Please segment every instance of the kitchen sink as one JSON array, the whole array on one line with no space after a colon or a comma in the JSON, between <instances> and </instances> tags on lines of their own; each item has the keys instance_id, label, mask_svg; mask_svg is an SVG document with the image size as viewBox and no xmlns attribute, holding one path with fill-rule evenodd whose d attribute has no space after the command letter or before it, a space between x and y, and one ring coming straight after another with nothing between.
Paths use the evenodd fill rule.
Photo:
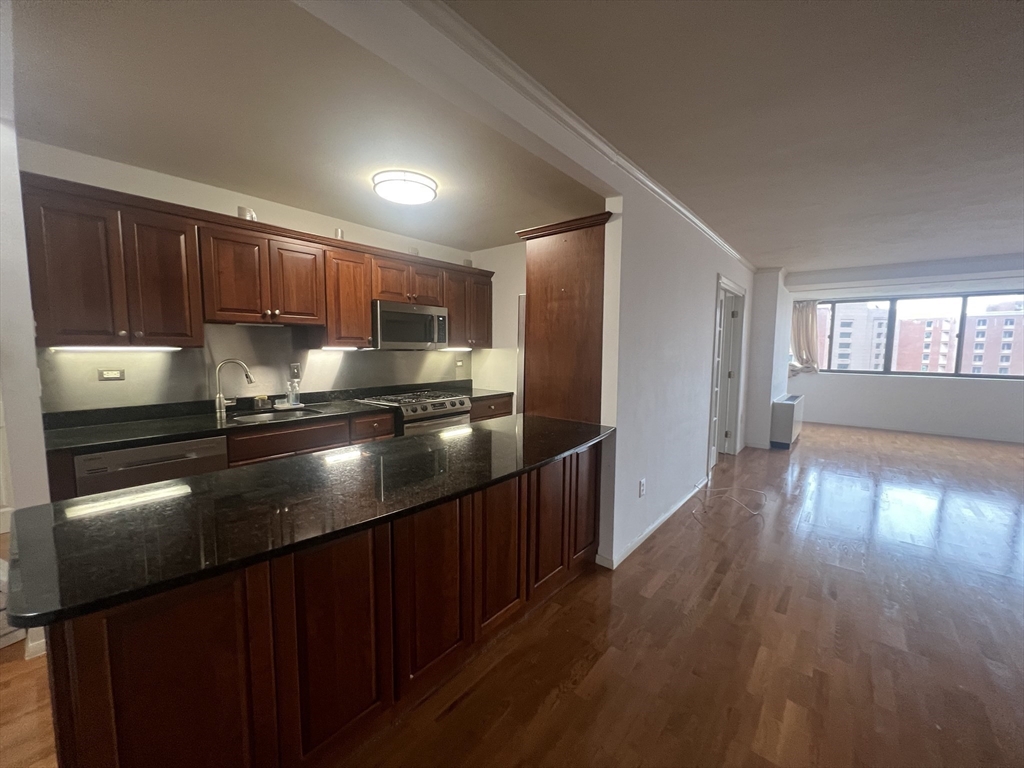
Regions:
<instances>
[{"instance_id":1,"label":"kitchen sink","mask_svg":"<svg viewBox=\"0 0 1024 768\"><path fill-rule=\"evenodd\" d=\"M268 423L297 420L320 414L319 410L305 408L303 409L276 411L264 413L251 414L233 417L232 420L238 423L248 424L255 423Z\"/></svg>"}]
</instances>

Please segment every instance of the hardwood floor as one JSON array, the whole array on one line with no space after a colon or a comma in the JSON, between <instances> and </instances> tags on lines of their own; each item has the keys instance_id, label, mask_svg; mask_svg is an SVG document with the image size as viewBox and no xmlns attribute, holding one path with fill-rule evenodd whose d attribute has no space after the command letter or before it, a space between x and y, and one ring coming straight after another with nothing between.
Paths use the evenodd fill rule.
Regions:
<instances>
[{"instance_id":1,"label":"hardwood floor","mask_svg":"<svg viewBox=\"0 0 1024 768\"><path fill-rule=\"evenodd\" d=\"M704 515L691 500L616 570L585 574L516 627L497 638L453 679L393 727L335 763L340 766L560 765L565 766L1016 766L1024 763L1024 448L1012 445L809 424L793 452L746 450L738 457L726 457L716 470L715 488L749 487L768 493L760 518L729 501L716 501ZM52 737L45 702L45 666L37 660L0 663L0 766L52 765ZM736 497L752 507L761 503L756 494L736 491Z\"/></svg>"}]
</instances>

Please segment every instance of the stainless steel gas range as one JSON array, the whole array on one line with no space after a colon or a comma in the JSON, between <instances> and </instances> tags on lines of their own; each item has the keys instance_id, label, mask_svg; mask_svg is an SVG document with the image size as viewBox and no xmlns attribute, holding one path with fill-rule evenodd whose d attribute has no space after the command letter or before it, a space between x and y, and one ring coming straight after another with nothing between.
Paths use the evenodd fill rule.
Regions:
<instances>
[{"instance_id":1,"label":"stainless steel gas range","mask_svg":"<svg viewBox=\"0 0 1024 768\"><path fill-rule=\"evenodd\" d=\"M411 435L437 431L470 423L471 402L467 395L438 391L427 390L415 392L361 399L359 402L392 407L395 411L398 434Z\"/></svg>"}]
</instances>

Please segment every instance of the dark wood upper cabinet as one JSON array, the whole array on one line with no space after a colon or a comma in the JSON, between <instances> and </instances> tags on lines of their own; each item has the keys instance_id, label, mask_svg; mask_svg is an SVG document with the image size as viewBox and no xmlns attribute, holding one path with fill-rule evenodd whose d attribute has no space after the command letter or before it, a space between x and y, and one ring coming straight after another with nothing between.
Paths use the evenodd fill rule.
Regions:
<instances>
[{"instance_id":1,"label":"dark wood upper cabinet","mask_svg":"<svg viewBox=\"0 0 1024 768\"><path fill-rule=\"evenodd\" d=\"M400 699L423 695L460 664L472 643L473 629L473 606L472 551L470 505L453 500L397 520L393 523L393 536L397 694Z\"/></svg>"},{"instance_id":2,"label":"dark wood upper cabinet","mask_svg":"<svg viewBox=\"0 0 1024 768\"><path fill-rule=\"evenodd\" d=\"M448 346L458 348L469 348L469 274L462 272L450 270L444 270L444 305L448 310Z\"/></svg>"},{"instance_id":3,"label":"dark wood upper cabinet","mask_svg":"<svg viewBox=\"0 0 1024 768\"><path fill-rule=\"evenodd\" d=\"M400 260L375 256L372 260L372 298L381 300L408 303L412 300L412 292L410 268L408 263Z\"/></svg>"},{"instance_id":4,"label":"dark wood upper cabinet","mask_svg":"<svg viewBox=\"0 0 1024 768\"><path fill-rule=\"evenodd\" d=\"M188 347L203 347L203 321L197 223L177 216L127 208L122 214L123 240L131 343L138 345L166 345Z\"/></svg>"},{"instance_id":5,"label":"dark wood upper cabinet","mask_svg":"<svg viewBox=\"0 0 1024 768\"><path fill-rule=\"evenodd\" d=\"M526 503L521 503L520 490L521 478L514 478L472 495L474 542L474 597L476 639L483 639L493 634L514 619L526 605L527 533Z\"/></svg>"},{"instance_id":6,"label":"dark wood upper cabinet","mask_svg":"<svg viewBox=\"0 0 1024 768\"><path fill-rule=\"evenodd\" d=\"M571 548L570 554L573 567L593 559L596 553L598 542L598 527L599 515L601 446L598 444L585 449L571 456L570 468L572 473L572 495L570 537Z\"/></svg>"},{"instance_id":7,"label":"dark wood upper cabinet","mask_svg":"<svg viewBox=\"0 0 1024 768\"><path fill-rule=\"evenodd\" d=\"M411 298L413 303L431 306L444 306L444 292L443 272L440 268L419 264L413 264L409 266L410 272Z\"/></svg>"},{"instance_id":8,"label":"dark wood upper cabinet","mask_svg":"<svg viewBox=\"0 0 1024 768\"><path fill-rule=\"evenodd\" d=\"M528 586L530 600L544 599L562 586L569 578L569 519L568 510L571 492L570 484L571 478L568 470L569 460L563 459L544 466L530 474L528 480L530 528Z\"/></svg>"},{"instance_id":9,"label":"dark wood upper cabinet","mask_svg":"<svg viewBox=\"0 0 1024 768\"><path fill-rule=\"evenodd\" d=\"M46 191L41 193L26 192L23 198L32 299L36 323L37 342L38 346L79 345L126 345L130 343L126 285L119 209L69 195Z\"/></svg>"},{"instance_id":10,"label":"dark wood upper cabinet","mask_svg":"<svg viewBox=\"0 0 1024 768\"><path fill-rule=\"evenodd\" d=\"M272 562L276 670L282 768L294 768L318 759L323 751L362 733L394 703L390 525L382 525Z\"/></svg>"},{"instance_id":11,"label":"dark wood upper cabinet","mask_svg":"<svg viewBox=\"0 0 1024 768\"><path fill-rule=\"evenodd\" d=\"M482 348L490 348L492 344L492 284L490 279L471 275L469 282L469 321L468 326L469 346L475 349Z\"/></svg>"},{"instance_id":12,"label":"dark wood upper cabinet","mask_svg":"<svg viewBox=\"0 0 1024 768\"><path fill-rule=\"evenodd\" d=\"M48 649L57 725L60 731L59 764L71 766L144 766L174 768L182 766L235 766L243 768L278 765L278 747L274 689L269 565L265 563L48 628ZM87 702L86 706L71 708L71 701Z\"/></svg>"},{"instance_id":13,"label":"dark wood upper cabinet","mask_svg":"<svg viewBox=\"0 0 1024 768\"><path fill-rule=\"evenodd\" d=\"M270 321L272 298L268 239L241 229L206 227L200 227L204 305L205 320L212 322L236 323L241 322L257 323Z\"/></svg>"},{"instance_id":14,"label":"dark wood upper cabinet","mask_svg":"<svg viewBox=\"0 0 1024 768\"><path fill-rule=\"evenodd\" d=\"M269 246L271 297L271 319L275 322L290 324L321 325L326 324L324 253L323 249L311 245L271 240Z\"/></svg>"},{"instance_id":15,"label":"dark wood upper cabinet","mask_svg":"<svg viewBox=\"0 0 1024 768\"><path fill-rule=\"evenodd\" d=\"M612 214L606 213L516 233L527 240L524 391L523 404L525 413L591 423L600 423L601 410L604 280L604 250L605 224Z\"/></svg>"},{"instance_id":16,"label":"dark wood upper cabinet","mask_svg":"<svg viewBox=\"0 0 1024 768\"><path fill-rule=\"evenodd\" d=\"M372 298L371 275L371 258L365 254L341 249L325 249L327 284L327 329L326 346L340 346L367 347L371 345L371 302Z\"/></svg>"}]
</instances>

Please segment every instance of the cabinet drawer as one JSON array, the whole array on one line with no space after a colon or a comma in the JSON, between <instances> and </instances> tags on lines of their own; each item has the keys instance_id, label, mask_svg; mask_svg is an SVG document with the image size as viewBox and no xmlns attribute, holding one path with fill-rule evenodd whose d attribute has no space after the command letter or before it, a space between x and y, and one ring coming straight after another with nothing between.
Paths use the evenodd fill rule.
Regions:
<instances>
[{"instance_id":1,"label":"cabinet drawer","mask_svg":"<svg viewBox=\"0 0 1024 768\"><path fill-rule=\"evenodd\" d=\"M349 423L347 417L342 419L282 427L271 427L228 435L228 455L230 463L247 462L304 451L315 450L347 443L349 439Z\"/></svg>"},{"instance_id":2,"label":"cabinet drawer","mask_svg":"<svg viewBox=\"0 0 1024 768\"><path fill-rule=\"evenodd\" d=\"M392 413L379 413L352 417L352 440L356 441L371 438L394 436L394 417Z\"/></svg>"},{"instance_id":3,"label":"cabinet drawer","mask_svg":"<svg viewBox=\"0 0 1024 768\"><path fill-rule=\"evenodd\" d=\"M513 413L513 396L510 394L480 398L473 398L471 405L471 421L476 421L510 415Z\"/></svg>"}]
</instances>

